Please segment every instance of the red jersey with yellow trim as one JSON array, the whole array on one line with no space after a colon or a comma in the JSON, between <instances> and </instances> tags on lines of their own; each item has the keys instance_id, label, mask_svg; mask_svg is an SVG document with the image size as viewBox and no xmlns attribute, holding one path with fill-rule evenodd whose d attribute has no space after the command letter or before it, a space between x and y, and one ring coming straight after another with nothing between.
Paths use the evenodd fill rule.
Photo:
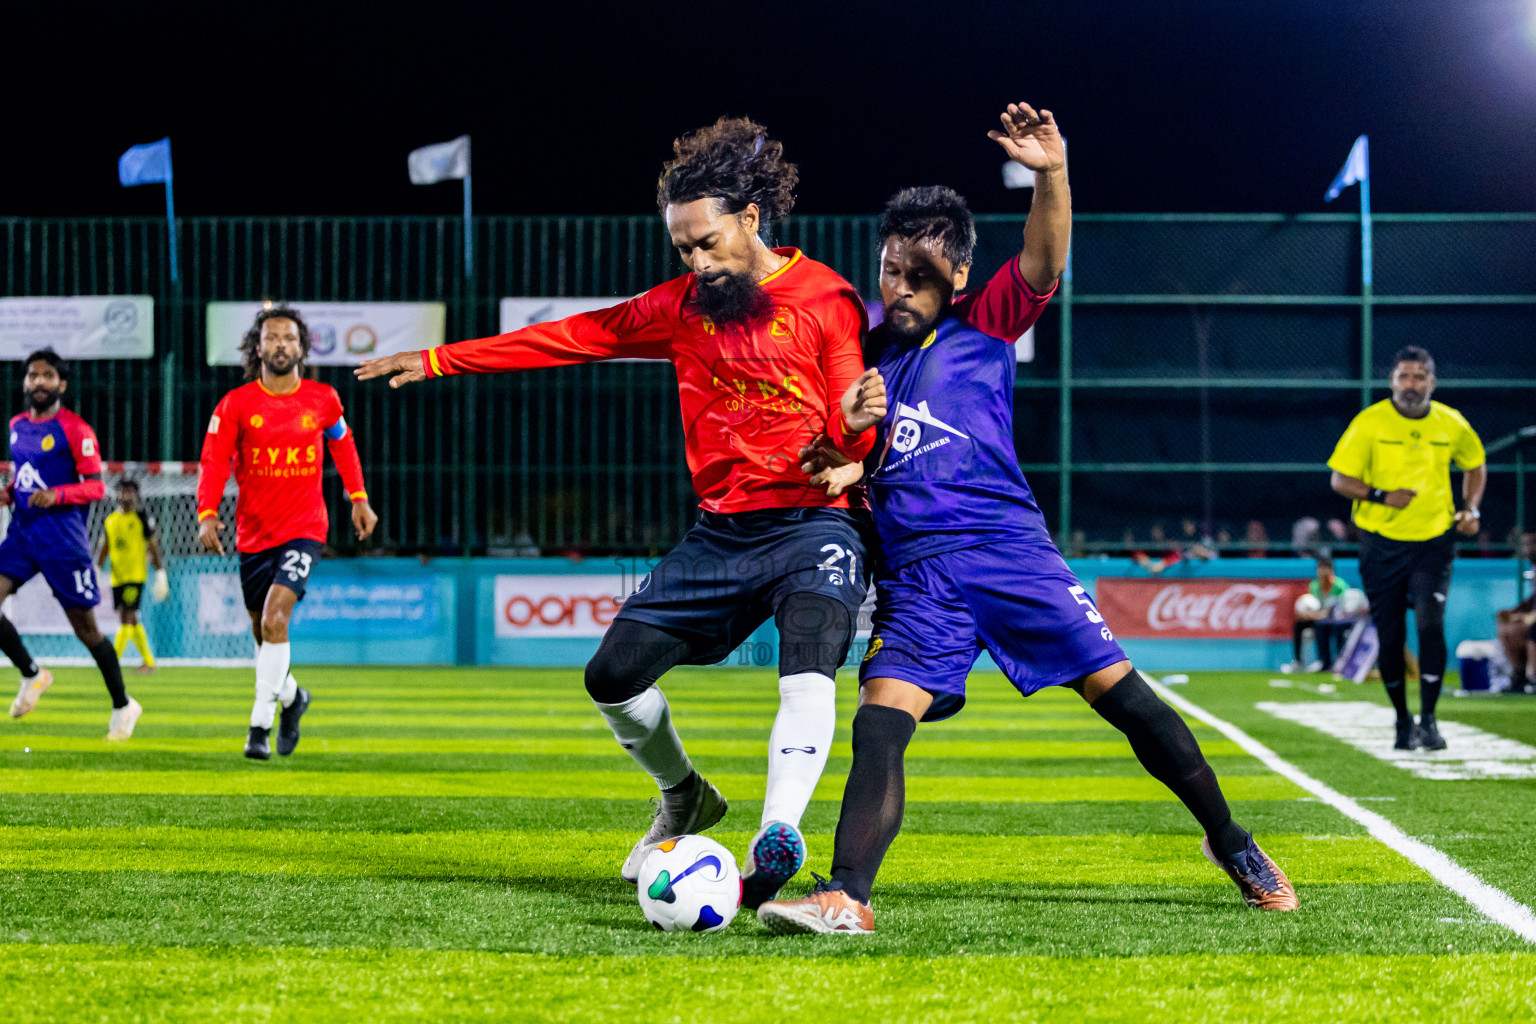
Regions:
<instances>
[{"instance_id":1,"label":"red jersey with yellow trim","mask_svg":"<svg viewBox=\"0 0 1536 1024\"><path fill-rule=\"evenodd\" d=\"M822 432L850 459L861 460L874 444L873 427L858 436L849 435L840 409L841 396L863 370L862 341L868 325L865 309L854 288L832 270L791 248L773 250L789 262L759 283L773 302L773 313L759 325L715 324L691 306L696 277L691 273L662 284L614 307L532 326L508 334L450 344L422 352L428 377L551 367L614 358L668 359L676 368L686 440L686 456L695 489L705 510L721 513L788 507L847 507L847 497L830 498L800 470L799 450Z\"/></svg>"},{"instance_id":2,"label":"red jersey with yellow trim","mask_svg":"<svg viewBox=\"0 0 1536 1024\"><path fill-rule=\"evenodd\" d=\"M238 485L236 549L245 553L260 552L300 538L325 542L329 523L321 485L324 458L320 442L325 438L348 493L354 501L367 499L356 445L344 419L341 400L333 387L302 378L295 391L277 395L255 380L224 395L211 418L201 454L198 493L199 520L215 515L232 468Z\"/></svg>"}]
</instances>

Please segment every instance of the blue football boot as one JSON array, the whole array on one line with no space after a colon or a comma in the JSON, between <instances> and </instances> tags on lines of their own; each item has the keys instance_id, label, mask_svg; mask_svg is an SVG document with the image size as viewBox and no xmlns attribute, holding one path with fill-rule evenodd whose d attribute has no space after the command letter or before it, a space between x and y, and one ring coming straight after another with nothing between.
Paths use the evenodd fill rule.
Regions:
<instances>
[{"instance_id":1,"label":"blue football boot","mask_svg":"<svg viewBox=\"0 0 1536 1024\"><path fill-rule=\"evenodd\" d=\"M784 822L771 822L760 830L750 843L741 873L742 883L742 907L752 910L773 899L779 891L804 865L806 858L805 842L799 830L794 826Z\"/></svg>"}]
</instances>

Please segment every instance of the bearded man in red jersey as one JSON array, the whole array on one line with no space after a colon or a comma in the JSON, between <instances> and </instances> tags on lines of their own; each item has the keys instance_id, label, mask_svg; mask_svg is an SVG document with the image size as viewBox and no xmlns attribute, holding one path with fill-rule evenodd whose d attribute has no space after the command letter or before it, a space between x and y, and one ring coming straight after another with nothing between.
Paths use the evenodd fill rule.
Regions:
<instances>
[{"instance_id":1,"label":"bearded man in red jersey","mask_svg":"<svg viewBox=\"0 0 1536 1024\"><path fill-rule=\"evenodd\" d=\"M378 520L368 501L355 442L344 419L341 399L333 387L300 377L300 369L310 349L310 330L296 311L282 306L261 310L241 343L248 383L226 394L212 415L202 450L198 490L199 540L205 550L224 555L218 507L232 468L239 488L236 519L242 589L257 646L255 698L245 750L247 758L266 760L271 756L270 736L279 703L282 709L276 752L290 755L299 740L299 721L311 702L311 693L299 687L290 672L289 621L326 539L329 523L321 485L324 458L320 447L323 434L352 502L352 524L359 540L371 535Z\"/></svg>"},{"instance_id":2,"label":"bearded man in red jersey","mask_svg":"<svg viewBox=\"0 0 1536 1024\"><path fill-rule=\"evenodd\" d=\"M780 631L780 708L770 736L767 789L760 827L745 856L743 905L753 908L771 897L805 862L800 820L825 764L836 723L834 673L846 656L868 581L863 528L843 496L831 497L798 471L802 444L821 435L849 459L861 460L873 444L873 426L885 413L883 388L850 389L863 375L861 340L868 326L862 301L845 279L793 248L770 249L760 236L762 225L789 214L799 173L762 126L745 119L726 119L677 140L658 182L658 205L674 245L690 272L613 307L489 338L365 361L356 372L363 379L389 375L393 386L446 375L534 369L614 358L668 359L677 371L689 466L701 508L698 522L627 599L585 672L586 688L622 746L652 775L663 793L654 821L625 858L620 876L634 882L646 853L665 840L702 831L724 817L727 801L694 770L671 724L669 707L655 681L673 665L718 663L771 615Z\"/></svg>"}]
</instances>

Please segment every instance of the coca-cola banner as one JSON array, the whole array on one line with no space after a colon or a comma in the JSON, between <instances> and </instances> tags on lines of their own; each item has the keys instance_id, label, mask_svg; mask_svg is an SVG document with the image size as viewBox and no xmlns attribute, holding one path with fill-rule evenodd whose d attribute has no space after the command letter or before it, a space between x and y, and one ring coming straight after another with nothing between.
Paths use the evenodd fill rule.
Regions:
<instances>
[{"instance_id":1,"label":"coca-cola banner","mask_svg":"<svg viewBox=\"0 0 1536 1024\"><path fill-rule=\"evenodd\" d=\"M1189 638L1290 639L1295 600L1307 590L1308 579L1230 579L1206 578L1171 581L1159 579L1099 577L1095 598L1100 611L1117 636L1129 638Z\"/></svg>"}]
</instances>

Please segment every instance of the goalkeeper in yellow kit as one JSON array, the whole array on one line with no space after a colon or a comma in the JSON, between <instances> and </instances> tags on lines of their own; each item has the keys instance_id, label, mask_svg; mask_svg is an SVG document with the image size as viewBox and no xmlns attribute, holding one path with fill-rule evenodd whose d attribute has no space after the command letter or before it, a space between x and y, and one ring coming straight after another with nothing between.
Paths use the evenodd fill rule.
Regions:
<instances>
[{"instance_id":1,"label":"goalkeeper in yellow kit","mask_svg":"<svg viewBox=\"0 0 1536 1024\"><path fill-rule=\"evenodd\" d=\"M140 675L154 672L154 658L148 638L138 614L147 576L147 562L152 562L156 571L152 592L157 601L164 601L169 595L169 584L160 543L153 518L141 509L139 487L134 480L124 480L118 487L118 508L108 515L105 524L105 539L98 549L96 561L98 566L104 565L110 557L113 598L121 623L115 639L115 646L118 656L123 656L130 639L141 653L143 664L136 670Z\"/></svg>"}]
</instances>

